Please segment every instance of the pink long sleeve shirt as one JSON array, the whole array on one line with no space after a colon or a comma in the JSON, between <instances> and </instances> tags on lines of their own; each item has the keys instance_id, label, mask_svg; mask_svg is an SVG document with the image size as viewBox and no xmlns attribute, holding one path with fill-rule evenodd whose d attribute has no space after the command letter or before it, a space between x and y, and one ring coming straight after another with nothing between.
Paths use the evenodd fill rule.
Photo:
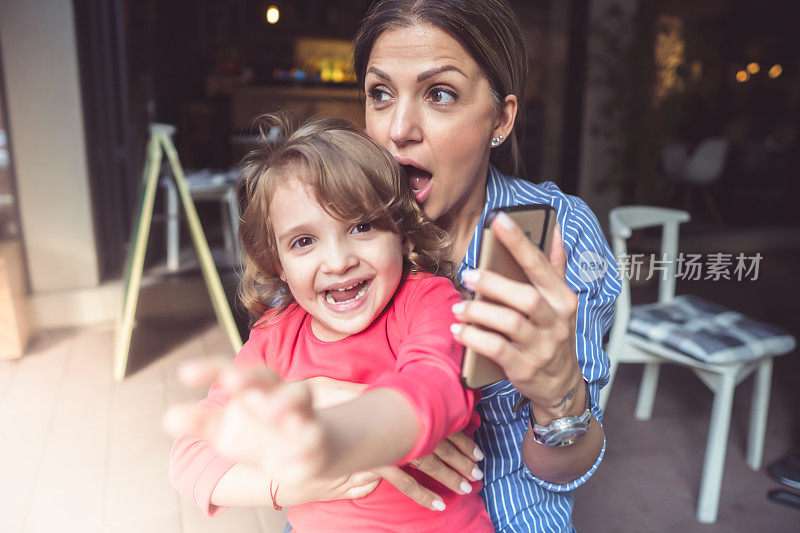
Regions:
<instances>
[{"instance_id":1,"label":"pink long sleeve shirt","mask_svg":"<svg viewBox=\"0 0 800 533\"><path fill-rule=\"evenodd\" d=\"M415 411L421 430L413 449L397 465L406 465L411 460L430 453L441 440L460 429L470 436L480 423L474 408L479 393L463 389L459 379L462 349L453 339L449 329L454 320L450 307L462 298L448 279L429 276L410 276L399 288L393 300L365 331L335 342L324 342L315 337L310 326L310 315L295 304L263 326L253 328L249 339L236 358L235 364L245 366L266 365L287 380L299 380L319 376L369 385L368 390L381 387L390 388L402 394ZM411 500L383 480L372 493L360 499L310 503L289 508L289 519L294 531L300 533L320 531L407 531L411 532L444 531L491 532L493 528L479 494L481 483L474 481L472 493L465 495L457 494L410 467L403 467L421 484L442 496L447 508L442 512L429 511ZM214 487L234 463L220 456L204 441L189 436L178 439L173 446L170 458L170 479L178 491L195 502L212 517L224 509L210 503ZM213 386L203 405L222 406L227 398Z\"/></svg>"}]
</instances>

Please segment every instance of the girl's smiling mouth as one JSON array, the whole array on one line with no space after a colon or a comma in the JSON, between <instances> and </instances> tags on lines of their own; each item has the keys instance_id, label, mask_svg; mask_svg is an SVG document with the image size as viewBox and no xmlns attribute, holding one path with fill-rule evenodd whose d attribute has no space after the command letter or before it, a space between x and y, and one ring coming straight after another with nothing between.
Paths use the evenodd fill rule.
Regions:
<instances>
[{"instance_id":1,"label":"girl's smiling mouth","mask_svg":"<svg viewBox=\"0 0 800 533\"><path fill-rule=\"evenodd\" d=\"M353 303L359 300L366 294L369 287L369 280L364 280L345 287L333 289L324 290L324 300L330 305L338 307Z\"/></svg>"}]
</instances>

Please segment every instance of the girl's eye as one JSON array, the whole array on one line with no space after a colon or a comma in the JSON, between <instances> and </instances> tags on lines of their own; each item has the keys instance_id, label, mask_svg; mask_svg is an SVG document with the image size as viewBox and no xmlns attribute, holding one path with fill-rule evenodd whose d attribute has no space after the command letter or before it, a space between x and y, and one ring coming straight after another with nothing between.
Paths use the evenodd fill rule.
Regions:
<instances>
[{"instance_id":1,"label":"girl's eye","mask_svg":"<svg viewBox=\"0 0 800 533\"><path fill-rule=\"evenodd\" d=\"M439 104L449 104L455 101L456 97L455 93L449 90L439 87L430 90L430 98L434 103Z\"/></svg>"},{"instance_id":2,"label":"girl's eye","mask_svg":"<svg viewBox=\"0 0 800 533\"><path fill-rule=\"evenodd\" d=\"M314 242L313 238L309 237L301 237L292 242L290 248L303 248L309 246Z\"/></svg>"},{"instance_id":3,"label":"girl's eye","mask_svg":"<svg viewBox=\"0 0 800 533\"><path fill-rule=\"evenodd\" d=\"M376 103L382 103L388 100L390 96L388 92L381 88L377 87L372 87L374 88L369 89L367 93L369 99Z\"/></svg>"},{"instance_id":4,"label":"girl's eye","mask_svg":"<svg viewBox=\"0 0 800 533\"><path fill-rule=\"evenodd\" d=\"M357 224L352 228L351 233L363 233L371 231L373 228L371 224L367 223L360 223L358 224Z\"/></svg>"}]
</instances>

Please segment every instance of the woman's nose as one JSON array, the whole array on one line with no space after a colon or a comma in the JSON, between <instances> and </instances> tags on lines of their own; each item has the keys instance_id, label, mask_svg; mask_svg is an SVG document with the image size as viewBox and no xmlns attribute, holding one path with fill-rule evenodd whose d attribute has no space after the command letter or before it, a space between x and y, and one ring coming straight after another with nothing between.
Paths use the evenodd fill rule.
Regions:
<instances>
[{"instance_id":1,"label":"woman's nose","mask_svg":"<svg viewBox=\"0 0 800 533\"><path fill-rule=\"evenodd\" d=\"M393 108L390 129L390 139L394 144L399 146L411 142L421 142L423 135L420 113L417 107L413 103L407 102L400 102Z\"/></svg>"}]
</instances>

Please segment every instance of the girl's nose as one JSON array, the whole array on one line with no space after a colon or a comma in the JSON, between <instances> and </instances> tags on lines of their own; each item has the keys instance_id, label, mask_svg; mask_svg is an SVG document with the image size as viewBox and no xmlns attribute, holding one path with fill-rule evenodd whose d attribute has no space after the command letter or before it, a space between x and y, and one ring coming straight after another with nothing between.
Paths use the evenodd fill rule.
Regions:
<instances>
[{"instance_id":1,"label":"girl's nose","mask_svg":"<svg viewBox=\"0 0 800 533\"><path fill-rule=\"evenodd\" d=\"M355 267L358 263L358 257L354 250L346 243L332 243L325 249L322 270L327 274L341 274L346 272L351 268Z\"/></svg>"},{"instance_id":2,"label":"girl's nose","mask_svg":"<svg viewBox=\"0 0 800 533\"><path fill-rule=\"evenodd\" d=\"M393 109L390 127L390 139L395 145L400 146L410 142L420 142L423 137L422 125L419 110L413 103L400 101Z\"/></svg>"}]
</instances>

